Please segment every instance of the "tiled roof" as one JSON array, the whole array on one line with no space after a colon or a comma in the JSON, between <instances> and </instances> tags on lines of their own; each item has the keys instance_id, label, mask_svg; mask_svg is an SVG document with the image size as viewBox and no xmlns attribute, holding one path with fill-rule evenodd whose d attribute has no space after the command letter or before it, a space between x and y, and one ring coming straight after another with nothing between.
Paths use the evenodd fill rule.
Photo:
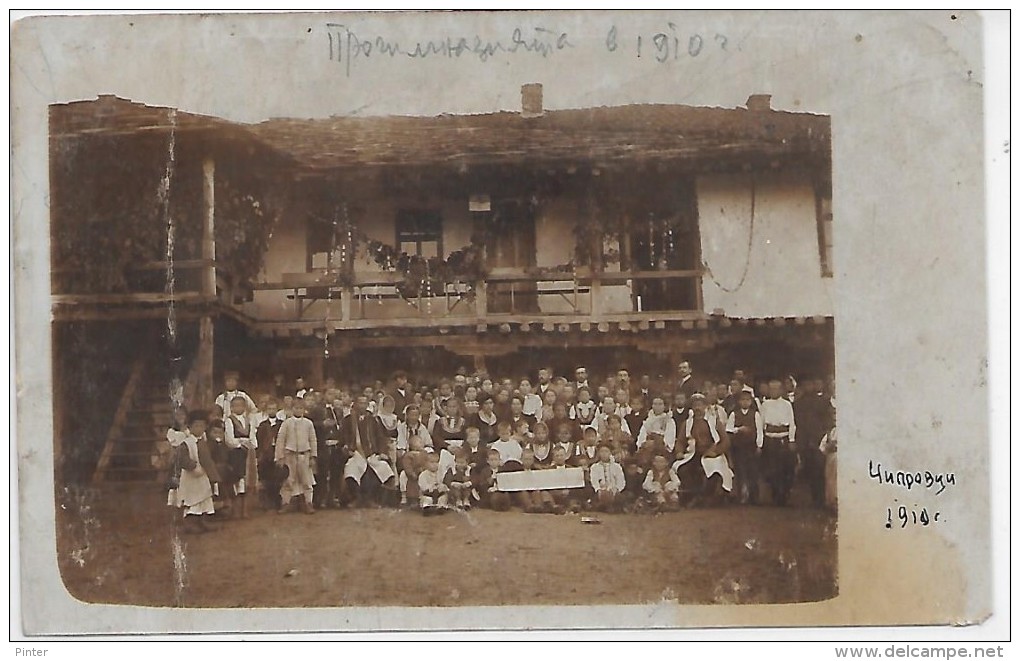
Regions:
<instances>
[{"instance_id":1,"label":"tiled roof","mask_svg":"<svg viewBox=\"0 0 1020 661\"><path fill-rule=\"evenodd\" d=\"M552 110L533 118L510 112L471 115L360 117L336 117L324 119L272 119L256 124L245 124L179 111L175 114L177 130L224 130L258 141L310 170L372 165L480 164L565 161L582 159L594 162L609 162L636 157L670 159L780 158L813 155L828 158L830 146L830 120L829 116L768 110L728 109L673 105L631 105L571 110ZM103 96L98 100L55 106L51 112L51 132L58 135L107 131L121 133L168 130L170 110Z\"/></svg>"}]
</instances>

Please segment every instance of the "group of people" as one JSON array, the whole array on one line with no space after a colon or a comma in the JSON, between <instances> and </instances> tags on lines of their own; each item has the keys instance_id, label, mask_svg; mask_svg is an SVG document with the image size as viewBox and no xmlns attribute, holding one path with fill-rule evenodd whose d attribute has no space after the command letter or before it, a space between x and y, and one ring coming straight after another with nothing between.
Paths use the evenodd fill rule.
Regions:
<instances>
[{"instance_id":1,"label":"group of people","mask_svg":"<svg viewBox=\"0 0 1020 661\"><path fill-rule=\"evenodd\" d=\"M176 411L174 425L167 433L170 479L169 504L179 508L188 527L211 529L206 516L220 509L239 517L248 517L251 497L264 509L315 513L317 509L374 506L420 508L425 515L475 507L504 511L516 506L525 512L658 511L726 503L759 504L763 481L775 506L787 506L797 474L802 476L815 507L835 507L835 408L831 384L812 376L799 383L791 376L759 382L756 390L739 369L727 383L696 382L690 362L680 362L670 388L655 388L647 375L635 380L622 368L595 385L582 365L570 380L542 367L535 378L499 379L462 369L437 383L412 385L406 372L396 371L388 385L379 381L361 388L328 379L321 389L309 388L301 377L290 387L278 375L271 391L255 400L239 387L239 374L231 371L210 410ZM534 481L555 486L503 488L507 473L570 470L571 479Z\"/></svg>"}]
</instances>

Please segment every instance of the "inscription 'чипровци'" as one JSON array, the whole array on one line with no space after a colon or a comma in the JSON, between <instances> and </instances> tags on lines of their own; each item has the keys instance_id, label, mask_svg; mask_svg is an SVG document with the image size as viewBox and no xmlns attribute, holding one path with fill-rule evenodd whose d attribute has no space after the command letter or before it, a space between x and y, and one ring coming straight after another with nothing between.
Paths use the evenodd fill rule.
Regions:
<instances>
[{"instance_id":1,"label":"inscription '\u0447\u0438\u043f\u0440\u043e\u0432\u0446\u0438'","mask_svg":"<svg viewBox=\"0 0 1020 661\"><path fill-rule=\"evenodd\" d=\"M935 496L943 493L947 487L956 485L955 473L949 472L943 473L926 470L918 470L908 471L883 469L881 462L875 462L869 459L869 477L875 480L880 484L886 484L901 487L909 491L915 487L923 487L927 489L936 489Z\"/></svg>"}]
</instances>

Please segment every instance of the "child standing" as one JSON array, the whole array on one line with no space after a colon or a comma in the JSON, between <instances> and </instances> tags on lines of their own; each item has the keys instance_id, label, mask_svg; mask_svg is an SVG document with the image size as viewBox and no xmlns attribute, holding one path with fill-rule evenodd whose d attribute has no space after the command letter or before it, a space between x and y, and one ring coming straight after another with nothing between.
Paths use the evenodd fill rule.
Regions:
<instances>
[{"instance_id":1,"label":"child standing","mask_svg":"<svg viewBox=\"0 0 1020 661\"><path fill-rule=\"evenodd\" d=\"M241 518L247 518L248 514L247 492L257 492L258 477L257 472L257 443L255 426L252 422L252 415L248 412L246 402L243 397L235 396L230 403L230 415L224 420L225 430L225 440L232 472L236 477L233 494L239 503L239 514Z\"/></svg>"},{"instance_id":2,"label":"child standing","mask_svg":"<svg viewBox=\"0 0 1020 661\"><path fill-rule=\"evenodd\" d=\"M598 447L598 461L589 468L589 477L590 483L595 493L594 502L595 508L601 511L618 511L622 504L621 495L626 487L626 480L622 467L612 460L612 452L608 446L604 445Z\"/></svg>"},{"instance_id":3,"label":"child standing","mask_svg":"<svg viewBox=\"0 0 1020 661\"><path fill-rule=\"evenodd\" d=\"M426 469L429 453L425 451L421 436L415 435L410 437L408 450L401 456L400 463L401 471L398 477L398 483L401 494L400 505L407 505L419 500L418 476Z\"/></svg>"},{"instance_id":4,"label":"child standing","mask_svg":"<svg viewBox=\"0 0 1020 661\"><path fill-rule=\"evenodd\" d=\"M179 485L173 494L175 499L173 504L180 509L186 530L191 531L205 532L213 529L204 518L214 513L212 477L206 470L212 462L202 464L203 454L199 444L204 443L206 430L208 411L194 411L188 417L188 428L185 436L175 435L175 440L180 440L177 448L179 464L181 468Z\"/></svg>"},{"instance_id":5,"label":"child standing","mask_svg":"<svg viewBox=\"0 0 1020 661\"><path fill-rule=\"evenodd\" d=\"M267 403L264 411L267 417L256 427L256 438L258 450L258 466L261 500L263 509L279 509L279 494L282 483L280 476L280 471L275 464L275 444L276 438L282 418L282 412L279 407L276 400L271 398Z\"/></svg>"},{"instance_id":6,"label":"child standing","mask_svg":"<svg viewBox=\"0 0 1020 661\"><path fill-rule=\"evenodd\" d=\"M759 493L759 460L764 440L763 431L764 429L760 413L754 408L754 400L752 394L745 390L741 390L736 394L737 406L728 416L726 430L731 439L731 457L733 461L734 487L735 492L742 503L757 504Z\"/></svg>"},{"instance_id":7,"label":"child standing","mask_svg":"<svg viewBox=\"0 0 1020 661\"><path fill-rule=\"evenodd\" d=\"M303 400L295 399L293 406L293 416L285 420L280 426L276 442L275 461L278 466L287 466L288 476L281 489L281 513L287 512L295 495L304 495L303 511L308 514L314 514L315 510L312 504L314 483L313 472L313 463L317 456L317 436L312 421L304 417L305 407Z\"/></svg>"},{"instance_id":8,"label":"child standing","mask_svg":"<svg viewBox=\"0 0 1020 661\"><path fill-rule=\"evenodd\" d=\"M418 483L420 494L420 505L424 515L444 512L447 508L449 487L443 481L439 471L439 456L434 453L428 453L426 457L426 469L418 476Z\"/></svg>"}]
</instances>

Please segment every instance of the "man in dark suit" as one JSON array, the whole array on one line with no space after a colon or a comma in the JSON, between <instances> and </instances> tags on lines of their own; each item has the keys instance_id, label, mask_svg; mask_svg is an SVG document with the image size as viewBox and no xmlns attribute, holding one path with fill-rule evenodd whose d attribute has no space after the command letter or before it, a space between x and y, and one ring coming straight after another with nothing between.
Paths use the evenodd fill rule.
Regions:
<instances>
[{"instance_id":1,"label":"man in dark suit","mask_svg":"<svg viewBox=\"0 0 1020 661\"><path fill-rule=\"evenodd\" d=\"M694 394L700 390L694 378L692 368L689 361L685 360L679 363L678 369L679 380L675 392L683 392L689 402Z\"/></svg>"},{"instance_id":2,"label":"man in dark suit","mask_svg":"<svg viewBox=\"0 0 1020 661\"><path fill-rule=\"evenodd\" d=\"M315 423L318 441L317 482L314 488L314 503L316 508L340 507L343 468L349 458L346 446L341 442L341 428L344 418L341 401L337 398L332 402L328 402L323 410L323 419Z\"/></svg>"},{"instance_id":3,"label":"man in dark suit","mask_svg":"<svg viewBox=\"0 0 1020 661\"><path fill-rule=\"evenodd\" d=\"M351 414L341 421L340 435L341 441L349 457L344 467L343 475L346 492L345 503L352 503L362 506L371 502L379 502L386 491L395 491L396 477L389 453L389 438L378 419L367 411L368 399L362 394L354 402Z\"/></svg>"},{"instance_id":4,"label":"man in dark suit","mask_svg":"<svg viewBox=\"0 0 1020 661\"><path fill-rule=\"evenodd\" d=\"M825 477L824 472L825 457L819 448L821 438L830 431L834 423L834 411L830 398L823 394L824 387L821 379L811 378L806 381L806 386L803 393L797 397L793 403L794 415L797 431L797 452L800 458L804 479L808 484L814 505L818 507L824 506Z\"/></svg>"},{"instance_id":5,"label":"man in dark suit","mask_svg":"<svg viewBox=\"0 0 1020 661\"><path fill-rule=\"evenodd\" d=\"M406 372L402 370L398 370L393 374L394 385L388 394L394 398L394 410L397 415L399 420L404 421L404 410L409 403L411 403L413 396L408 380L408 376Z\"/></svg>"}]
</instances>

